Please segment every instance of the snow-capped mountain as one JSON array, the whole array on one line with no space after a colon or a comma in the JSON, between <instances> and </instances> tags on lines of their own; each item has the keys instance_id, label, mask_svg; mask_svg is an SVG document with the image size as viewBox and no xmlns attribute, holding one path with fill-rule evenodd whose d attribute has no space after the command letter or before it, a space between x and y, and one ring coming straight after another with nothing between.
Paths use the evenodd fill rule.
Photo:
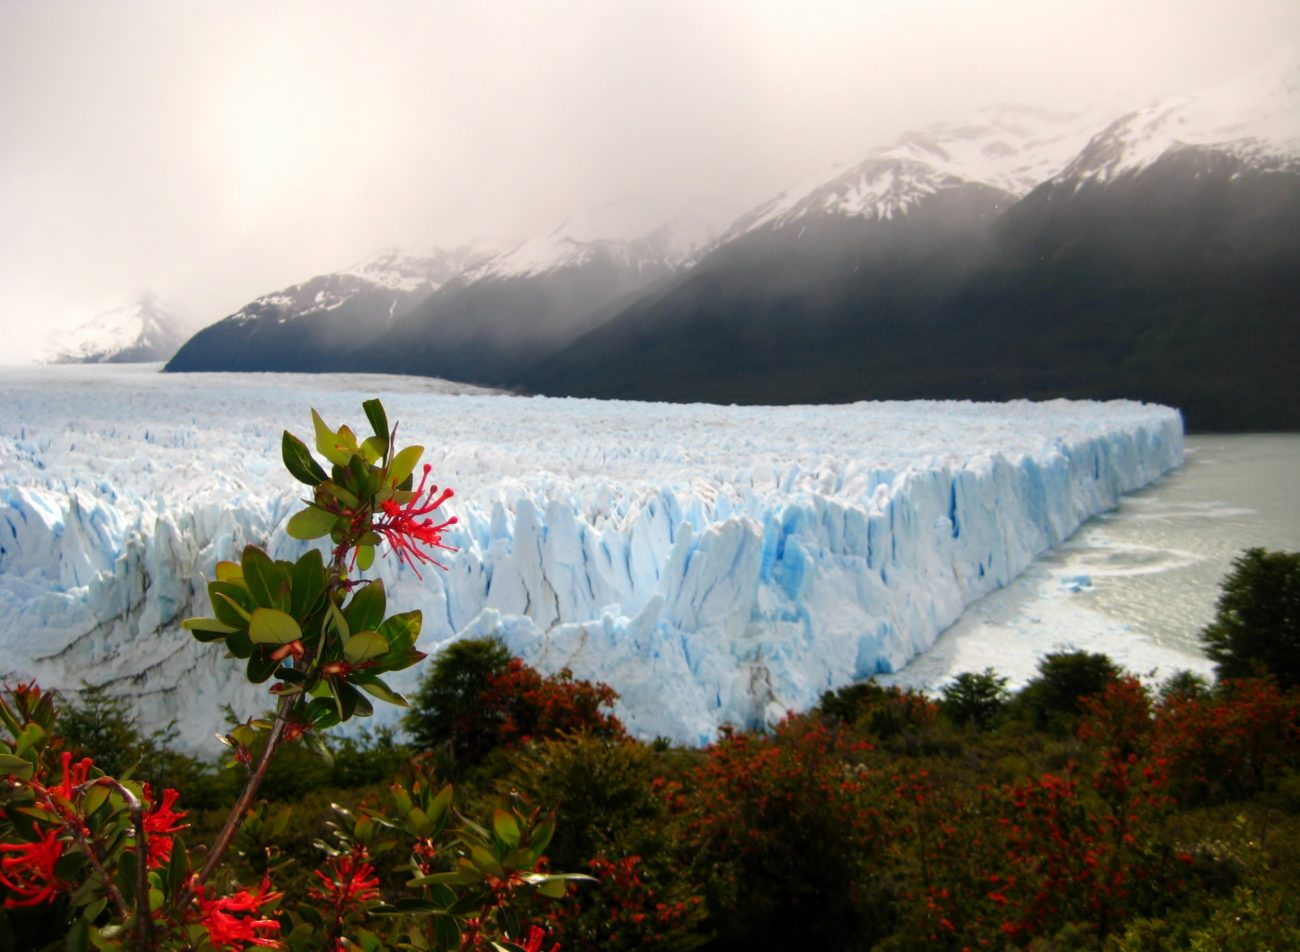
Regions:
<instances>
[{"instance_id":1,"label":"snow-capped mountain","mask_svg":"<svg viewBox=\"0 0 1300 952\"><path fill-rule=\"evenodd\" d=\"M631 272L642 272L655 276L684 264L713 242L733 216L735 211L700 197L649 195L631 197L604 203L574 214L549 233L523 241L467 270L460 276L464 285L487 279L499 280L528 277L605 260Z\"/></svg>"},{"instance_id":2,"label":"snow-capped mountain","mask_svg":"<svg viewBox=\"0 0 1300 952\"><path fill-rule=\"evenodd\" d=\"M358 369L430 375L493 386L512 386L539 355L557 350L603 321L637 295L675 274L715 233L698 216L664 219L669 209L654 200L615 203L569 219L548 234L522 242L464 271L395 322L390 331L356 356Z\"/></svg>"},{"instance_id":3,"label":"snow-capped mountain","mask_svg":"<svg viewBox=\"0 0 1300 952\"><path fill-rule=\"evenodd\" d=\"M403 312L414 302L435 291L448 281L491 256L495 249L480 242L424 253L412 253L399 248L388 248L374 256L337 272L317 276L307 281L257 298L226 319L238 322L269 318L279 323L313 316L336 310L363 294L369 299L377 297L387 300L390 306L376 312L378 319L389 319Z\"/></svg>"},{"instance_id":4,"label":"snow-capped mountain","mask_svg":"<svg viewBox=\"0 0 1300 952\"><path fill-rule=\"evenodd\" d=\"M118 363L164 361L170 358L186 338L175 316L152 292L144 292L131 304L102 313L68 333L61 333L50 343L45 363Z\"/></svg>"},{"instance_id":5,"label":"snow-capped mountain","mask_svg":"<svg viewBox=\"0 0 1300 952\"><path fill-rule=\"evenodd\" d=\"M1097 129L1096 113L1058 113L1021 106L1001 106L982 111L966 122L940 122L906 134L892 145L876 150L849 168L838 167L811 177L738 219L717 243L721 246L759 229L774 229L823 217L887 220L904 214L935 194L975 184L1001 193L1007 205L1062 169Z\"/></svg>"},{"instance_id":6,"label":"snow-capped mountain","mask_svg":"<svg viewBox=\"0 0 1300 952\"><path fill-rule=\"evenodd\" d=\"M1291 66L1116 116L1062 116L1021 109L990 110L969 123L946 123L910 134L849 168L813 178L743 215L690 271L627 307L565 349L535 362L524 388L551 395L750 403L833 402L878 398L1136 397L1179 405L1192 426L1219 429L1300 428L1300 320L1300 71Z\"/></svg>"},{"instance_id":7,"label":"snow-capped mountain","mask_svg":"<svg viewBox=\"0 0 1300 952\"><path fill-rule=\"evenodd\" d=\"M488 257L496 248L481 242L416 254L392 247L347 268L263 295L233 314L199 332L181 347L166 369L184 371L254 369L259 370L324 370L339 366L349 354L368 344L394 321L458 274Z\"/></svg>"},{"instance_id":8,"label":"snow-capped mountain","mask_svg":"<svg viewBox=\"0 0 1300 952\"><path fill-rule=\"evenodd\" d=\"M1300 171L1300 65L1282 71L1264 70L1191 95L1175 97L1124 115L1101 130L1053 180L1053 184L1104 184L1143 171L1171 152L1193 149L1229 155L1251 171Z\"/></svg>"},{"instance_id":9,"label":"snow-capped mountain","mask_svg":"<svg viewBox=\"0 0 1300 952\"><path fill-rule=\"evenodd\" d=\"M603 310L666 278L712 240L731 213L708 202L650 196L608 203L574 215L545 236L511 244L479 242L417 255L392 248L351 267L264 295L191 338L169 364L167 370L273 370L296 371L357 370L412 373L494 385L510 385L519 361L562 346L605 316Z\"/></svg>"},{"instance_id":10,"label":"snow-capped mountain","mask_svg":"<svg viewBox=\"0 0 1300 952\"><path fill-rule=\"evenodd\" d=\"M477 240L448 249L436 249L427 253L412 253L399 248L388 248L374 256L344 270L343 274L359 278L380 286L416 295L432 293L447 282L500 252L499 243Z\"/></svg>"}]
</instances>

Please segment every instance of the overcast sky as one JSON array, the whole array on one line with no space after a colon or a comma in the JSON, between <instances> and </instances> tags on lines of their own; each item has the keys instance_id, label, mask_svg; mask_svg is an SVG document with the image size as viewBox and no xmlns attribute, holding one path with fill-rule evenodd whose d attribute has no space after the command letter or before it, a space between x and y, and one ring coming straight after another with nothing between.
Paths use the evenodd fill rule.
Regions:
<instances>
[{"instance_id":1,"label":"overcast sky","mask_svg":"<svg viewBox=\"0 0 1300 952\"><path fill-rule=\"evenodd\" d=\"M906 129L1004 101L1065 107L1124 102L1134 106L1229 78L1265 58L1300 54L1300 4L1293 0L780 0L610 0L367 2L189 2L185 0L0 0L0 362L30 360L51 330L81 323L152 288L198 327L219 319L260 294L355 262L389 245L420 247L548 231L573 211L648 193L684 196L740 213L833 162L853 160Z\"/></svg>"}]
</instances>

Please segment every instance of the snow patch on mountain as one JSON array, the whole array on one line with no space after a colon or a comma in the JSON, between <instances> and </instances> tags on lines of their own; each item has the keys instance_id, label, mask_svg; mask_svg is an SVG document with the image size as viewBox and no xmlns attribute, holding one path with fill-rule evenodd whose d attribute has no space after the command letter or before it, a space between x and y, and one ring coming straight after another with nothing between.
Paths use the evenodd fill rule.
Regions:
<instances>
[{"instance_id":1,"label":"snow patch on mountain","mask_svg":"<svg viewBox=\"0 0 1300 952\"><path fill-rule=\"evenodd\" d=\"M280 375L274 374L154 374L128 368L49 368L0 375L0 458L0 677L36 677L48 687L74 689L84 679L131 698L148 727L176 718L185 744L196 747L222 723L222 704L250 714L270 703L263 690L243 683L242 669L178 628L181 617L208 613L203 577L252 542L287 560L304 550L283 528L304 490L278 464L281 429L308 431L309 405L334 424L357 420L362 398L382 396L406 440L427 446L437 480L457 489L450 571L419 578L390 558L375 563L395 605L424 611L423 649L433 651L460 636L493 635L540 668L608 681L623 695L617 711L640 736L704 742L724 723L756 724L811 705L826 689L901 666L928 647L969 603L1010 580L1089 517L1181 461L1182 423L1175 410L1133 403L864 403L846 406L718 407L483 395L427 378ZM399 691L415 687L416 668L394 679Z\"/></svg>"},{"instance_id":2,"label":"snow patch on mountain","mask_svg":"<svg viewBox=\"0 0 1300 952\"><path fill-rule=\"evenodd\" d=\"M1104 183L1144 170L1170 151L1190 147L1204 147L1235 156L1248 167L1263 171L1300 171L1300 64L1279 71L1271 66L1192 95L1174 97L1120 117L1095 136L1082 151L1056 178L1057 182L1074 182L1077 188L1088 182Z\"/></svg>"},{"instance_id":3,"label":"snow patch on mountain","mask_svg":"<svg viewBox=\"0 0 1300 952\"><path fill-rule=\"evenodd\" d=\"M1079 150L1097 128L1097 112L1061 113L1021 106L998 106L979 112L967 122L941 122L904 135L895 144L874 151L864 160L848 168L841 166L812 176L737 220L718 242L719 246L757 229L781 227L822 216L887 220L904 214L935 193L974 184L1005 192L1009 203L1059 171Z\"/></svg>"},{"instance_id":4,"label":"snow patch on mountain","mask_svg":"<svg viewBox=\"0 0 1300 952\"><path fill-rule=\"evenodd\" d=\"M388 248L373 256L345 269L342 273L363 279L379 286L408 293L432 293L448 281L501 251L499 244L481 239L448 249L435 249L426 253L413 253L396 247Z\"/></svg>"},{"instance_id":5,"label":"snow patch on mountain","mask_svg":"<svg viewBox=\"0 0 1300 952\"><path fill-rule=\"evenodd\" d=\"M59 332L48 344L44 363L108 363L165 361L179 349L186 336L172 311L152 292L143 292L131 304L102 313L69 332Z\"/></svg>"},{"instance_id":6,"label":"snow patch on mountain","mask_svg":"<svg viewBox=\"0 0 1300 952\"><path fill-rule=\"evenodd\" d=\"M482 280L524 278L605 261L622 269L655 277L687 262L716 237L733 212L713 202L695 197L654 195L630 197L598 205L572 215L551 232L524 241L460 275L466 285Z\"/></svg>"}]
</instances>

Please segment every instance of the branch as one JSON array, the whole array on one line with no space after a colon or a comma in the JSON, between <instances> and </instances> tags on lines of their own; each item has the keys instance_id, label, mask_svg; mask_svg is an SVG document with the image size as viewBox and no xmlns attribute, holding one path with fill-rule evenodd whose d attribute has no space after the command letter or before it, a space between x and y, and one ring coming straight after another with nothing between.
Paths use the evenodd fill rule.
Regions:
<instances>
[{"instance_id":1,"label":"branch","mask_svg":"<svg viewBox=\"0 0 1300 952\"><path fill-rule=\"evenodd\" d=\"M179 895L176 904L178 908L184 908L194 897L196 888L206 882L223 858L259 788L282 739L294 697L282 697L279 702L267 743L240 796L232 808L224 826L210 848L203 864L198 873L193 876Z\"/></svg>"}]
</instances>

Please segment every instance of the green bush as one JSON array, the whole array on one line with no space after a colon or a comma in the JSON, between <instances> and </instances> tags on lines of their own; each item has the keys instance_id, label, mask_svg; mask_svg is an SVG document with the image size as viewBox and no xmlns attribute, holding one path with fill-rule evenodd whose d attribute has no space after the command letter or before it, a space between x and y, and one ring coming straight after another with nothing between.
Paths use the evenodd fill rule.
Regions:
<instances>
[{"instance_id":1,"label":"green bush","mask_svg":"<svg viewBox=\"0 0 1300 952\"><path fill-rule=\"evenodd\" d=\"M1233 562L1233 570L1223 583L1214 621L1201 632L1201 640L1207 655L1217 663L1216 671L1219 679L1249 677L1262 673L1272 674L1283 689L1300 684L1300 553L1272 552L1252 547Z\"/></svg>"},{"instance_id":2,"label":"green bush","mask_svg":"<svg viewBox=\"0 0 1300 952\"><path fill-rule=\"evenodd\" d=\"M492 676L505 673L512 656L499 640L490 638L456 640L438 653L411 700L411 708L402 721L417 749L431 751L446 749L457 762L470 763L482 758L494 745L498 724L483 722L487 714L482 701Z\"/></svg>"},{"instance_id":3,"label":"green bush","mask_svg":"<svg viewBox=\"0 0 1300 952\"><path fill-rule=\"evenodd\" d=\"M1084 698L1101 693L1120 671L1105 654L1074 651L1047 654L1038 664L1039 675L1030 681L1015 698L1014 707L1023 716L1028 717L1037 728L1050 728L1069 732L1083 710L1081 702Z\"/></svg>"},{"instance_id":4,"label":"green bush","mask_svg":"<svg viewBox=\"0 0 1300 952\"><path fill-rule=\"evenodd\" d=\"M960 725L972 725L981 730L988 729L1005 710L1009 696L1006 686L1008 679L996 675L991 667L980 673L966 672L960 674L942 690L941 711L954 723Z\"/></svg>"}]
</instances>

